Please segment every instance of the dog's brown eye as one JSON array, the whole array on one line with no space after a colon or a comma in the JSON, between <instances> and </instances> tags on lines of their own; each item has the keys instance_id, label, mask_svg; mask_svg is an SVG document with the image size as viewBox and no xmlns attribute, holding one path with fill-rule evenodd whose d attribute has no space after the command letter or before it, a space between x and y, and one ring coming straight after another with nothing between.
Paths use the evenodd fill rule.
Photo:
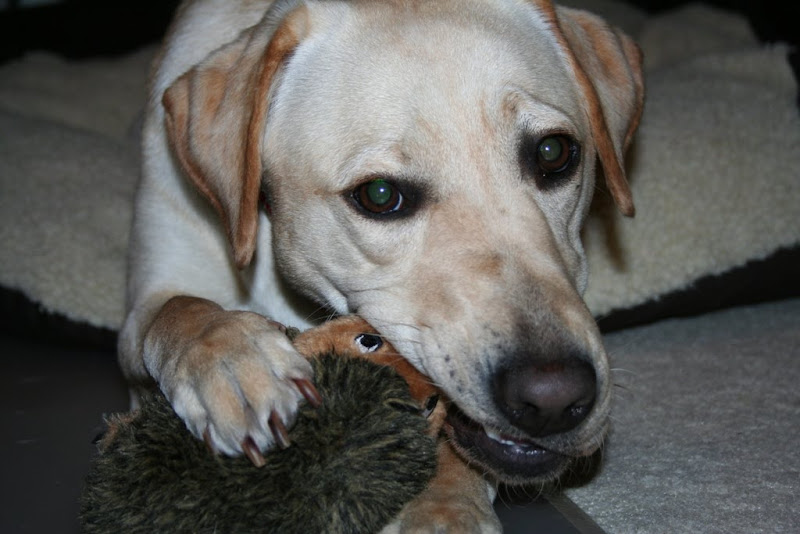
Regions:
<instances>
[{"instance_id":1,"label":"dog's brown eye","mask_svg":"<svg viewBox=\"0 0 800 534\"><path fill-rule=\"evenodd\" d=\"M580 147L572 138L565 134L555 133L541 137L527 136L522 139L519 149L519 160L523 176L534 179L538 187L543 190L549 190L567 182L580 160Z\"/></svg>"},{"instance_id":2,"label":"dog's brown eye","mask_svg":"<svg viewBox=\"0 0 800 534\"><path fill-rule=\"evenodd\" d=\"M543 138L537 147L537 157L539 165L545 173L559 173L566 169L571 159L572 152L569 139L562 135L554 135Z\"/></svg>"},{"instance_id":3,"label":"dog's brown eye","mask_svg":"<svg viewBox=\"0 0 800 534\"><path fill-rule=\"evenodd\" d=\"M358 186L355 190L353 196L355 200L362 208L371 213L381 215L397 212L404 207L404 198L396 186L382 179L376 179Z\"/></svg>"}]
</instances>

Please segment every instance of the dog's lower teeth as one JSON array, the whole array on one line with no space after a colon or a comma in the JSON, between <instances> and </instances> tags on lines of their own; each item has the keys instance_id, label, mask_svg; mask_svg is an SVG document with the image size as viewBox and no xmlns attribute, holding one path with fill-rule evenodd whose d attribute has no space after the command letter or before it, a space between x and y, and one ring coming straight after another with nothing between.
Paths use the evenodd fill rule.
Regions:
<instances>
[{"instance_id":1,"label":"dog's lower teeth","mask_svg":"<svg viewBox=\"0 0 800 534\"><path fill-rule=\"evenodd\" d=\"M490 430L484 428L485 434L491 439L503 445L517 445L516 442L504 439L496 433Z\"/></svg>"}]
</instances>

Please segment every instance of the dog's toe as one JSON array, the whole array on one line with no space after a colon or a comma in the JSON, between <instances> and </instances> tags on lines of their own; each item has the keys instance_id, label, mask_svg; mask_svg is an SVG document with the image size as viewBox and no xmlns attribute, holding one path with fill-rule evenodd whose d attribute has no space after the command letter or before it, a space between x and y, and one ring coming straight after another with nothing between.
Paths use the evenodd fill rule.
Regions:
<instances>
[{"instance_id":1,"label":"dog's toe","mask_svg":"<svg viewBox=\"0 0 800 534\"><path fill-rule=\"evenodd\" d=\"M175 370L162 385L175 410L195 436L204 440L214 452L235 456L244 454L256 465L262 464L261 453L275 446L286 448L289 444L288 429L292 425L299 405L305 398L311 405L318 406L322 401L311 380L313 374L310 362L296 351L283 332L269 321L254 314L241 313L225 316L226 324L216 327L213 338L200 341L189 348Z\"/></svg>"}]
</instances>

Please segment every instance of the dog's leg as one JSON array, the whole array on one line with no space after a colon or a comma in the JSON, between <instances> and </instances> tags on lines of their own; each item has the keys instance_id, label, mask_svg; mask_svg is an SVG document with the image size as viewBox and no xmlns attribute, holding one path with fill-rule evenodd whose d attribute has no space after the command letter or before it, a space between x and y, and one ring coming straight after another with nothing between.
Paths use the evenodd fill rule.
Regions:
<instances>
[{"instance_id":1,"label":"dog's leg","mask_svg":"<svg viewBox=\"0 0 800 534\"><path fill-rule=\"evenodd\" d=\"M426 490L404 507L396 519L381 531L381 534L433 533L464 533L487 534L502 533L502 527L493 509L492 504L494 493L480 473L472 469L456 454L448 443L441 441L438 447L438 468L435 476Z\"/></svg>"},{"instance_id":2,"label":"dog's leg","mask_svg":"<svg viewBox=\"0 0 800 534\"><path fill-rule=\"evenodd\" d=\"M280 446L288 445L286 428L293 420L298 402L304 397L311 402L319 402L318 394L309 380L312 375L310 363L295 351L280 325L256 313L241 311L227 311L212 301L193 297L174 297L164 305L149 328L144 341L144 360L148 371L158 383L174 408L195 436L206 441L212 449L227 454L245 453L258 465L260 457L259 451L276 444Z\"/></svg>"}]
</instances>

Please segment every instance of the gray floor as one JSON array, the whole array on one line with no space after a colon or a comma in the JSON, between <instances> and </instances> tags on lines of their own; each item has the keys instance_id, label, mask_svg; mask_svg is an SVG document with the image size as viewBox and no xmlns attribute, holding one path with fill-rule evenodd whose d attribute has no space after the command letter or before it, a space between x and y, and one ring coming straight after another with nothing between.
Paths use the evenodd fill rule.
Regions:
<instances>
[{"instance_id":1,"label":"gray floor","mask_svg":"<svg viewBox=\"0 0 800 534\"><path fill-rule=\"evenodd\" d=\"M65 533L78 532L77 503L83 478L88 469L94 450L93 440L102 430L102 412L122 411L127 405L127 394L112 353L95 351L67 349L2 336L0 340L0 406L0 426L3 430L0 445L0 497L4 505L0 508L0 533Z\"/></svg>"},{"instance_id":2,"label":"gray floor","mask_svg":"<svg viewBox=\"0 0 800 534\"><path fill-rule=\"evenodd\" d=\"M691 319L676 319L607 336L606 341L618 387L614 412L614 429L607 443L603 472L590 484L567 494L609 532L617 534L639 533L746 534L800 533L800 329L800 299L728 310Z\"/></svg>"}]
</instances>

